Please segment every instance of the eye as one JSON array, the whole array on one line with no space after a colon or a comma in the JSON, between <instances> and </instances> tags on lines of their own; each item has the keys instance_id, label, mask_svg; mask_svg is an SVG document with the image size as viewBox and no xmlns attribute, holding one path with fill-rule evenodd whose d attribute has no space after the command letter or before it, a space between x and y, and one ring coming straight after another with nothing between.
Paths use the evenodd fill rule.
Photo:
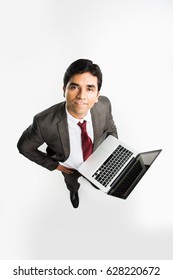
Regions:
<instances>
[{"instance_id":1,"label":"eye","mask_svg":"<svg viewBox=\"0 0 173 280\"><path fill-rule=\"evenodd\" d=\"M94 88L93 87L89 87L86 89L90 92L93 92L94 90Z\"/></svg>"},{"instance_id":2,"label":"eye","mask_svg":"<svg viewBox=\"0 0 173 280\"><path fill-rule=\"evenodd\" d=\"M76 85L70 85L69 89L72 90L77 90L78 88L78 86Z\"/></svg>"}]
</instances>

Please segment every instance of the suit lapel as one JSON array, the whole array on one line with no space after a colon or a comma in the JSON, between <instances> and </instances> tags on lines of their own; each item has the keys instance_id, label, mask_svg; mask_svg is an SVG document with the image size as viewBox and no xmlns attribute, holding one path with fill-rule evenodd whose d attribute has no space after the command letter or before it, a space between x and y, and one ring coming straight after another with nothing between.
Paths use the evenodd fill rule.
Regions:
<instances>
[{"instance_id":1,"label":"suit lapel","mask_svg":"<svg viewBox=\"0 0 173 280\"><path fill-rule=\"evenodd\" d=\"M64 102L58 112L58 118L57 127L59 134L60 140L61 138L61 143L63 148L64 156L64 160L65 160L69 157L70 151L70 146L69 135L68 128L67 117L65 107L65 102Z\"/></svg>"},{"instance_id":2,"label":"suit lapel","mask_svg":"<svg viewBox=\"0 0 173 280\"><path fill-rule=\"evenodd\" d=\"M91 110L91 115L93 128L94 138L93 147L93 151L95 151L98 145L97 146L97 141L99 134L99 125L97 120L99 120L99 115L97 111L97 108L96 103L93 108Z\"/></svg>"}]
</instances>

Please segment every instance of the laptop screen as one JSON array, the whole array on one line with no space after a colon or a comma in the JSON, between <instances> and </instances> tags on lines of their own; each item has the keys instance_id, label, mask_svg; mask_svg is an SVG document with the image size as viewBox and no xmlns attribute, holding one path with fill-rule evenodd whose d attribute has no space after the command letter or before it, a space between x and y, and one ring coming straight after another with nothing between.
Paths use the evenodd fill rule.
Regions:
<instances>
[{"instance_id":1,"label":"laptop screen","mask_svg":"<svg viewBox=\"0 0 173 280\"><path fill-rule=\"evenodd\" d=\"M139 154L141 155L143 161L146 166L150 167L153 162L157 157L161 151L161 148L160 150L156 150L147 152L143 152Z\"/></svg>"}]
</instances>

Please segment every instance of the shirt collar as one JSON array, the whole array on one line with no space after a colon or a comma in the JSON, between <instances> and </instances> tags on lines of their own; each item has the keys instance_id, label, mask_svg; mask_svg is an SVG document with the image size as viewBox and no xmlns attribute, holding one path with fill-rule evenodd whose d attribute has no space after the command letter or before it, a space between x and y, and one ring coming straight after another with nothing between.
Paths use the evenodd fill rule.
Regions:
<instances>
[{"instance_id":1,"label":"shirt collar","mask_svg":"<svg viewBox=\"0 0 173 280\"><path fill-rule=\"evenodd\" d=\"M81 122L81 124L84 120L91 123L92 122L91 119L91 115L90 110L88 111L86 115L85 115L83 119L80 119L74 118L68 111L66 107L67 121L69 126L72 127L73 127L79 123L77 122Z\"/></svg>"}]
</instances>

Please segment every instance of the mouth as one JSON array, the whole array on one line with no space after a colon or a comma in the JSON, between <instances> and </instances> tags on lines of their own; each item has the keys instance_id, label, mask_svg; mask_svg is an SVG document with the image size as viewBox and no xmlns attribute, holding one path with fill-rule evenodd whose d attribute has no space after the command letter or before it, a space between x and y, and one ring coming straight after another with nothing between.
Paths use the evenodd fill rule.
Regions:
<instances>
[{"instance_id":1,"label":"mouth","mask_svg":"<svg viewBox=\"0 0 173 280\"><path fill-rule=\"evenodd\" d=\"M87 103L80 100L77 100L73 102L76 103L74 104L81 106L87 105Z\"/></svg>"}]
</instances>

